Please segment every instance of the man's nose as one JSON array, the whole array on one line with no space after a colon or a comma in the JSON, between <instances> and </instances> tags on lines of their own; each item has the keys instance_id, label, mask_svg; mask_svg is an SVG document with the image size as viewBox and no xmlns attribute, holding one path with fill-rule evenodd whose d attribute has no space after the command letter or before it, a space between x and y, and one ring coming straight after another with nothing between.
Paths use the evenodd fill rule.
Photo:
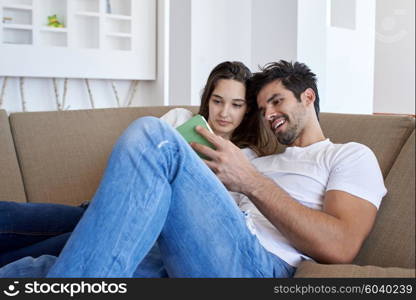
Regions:
<instances>
[{"instance_id":1,"label":"man's nose","mask_svg":"<svg viewBox=\"0 0 416 300\"><path fill-rule=\"evenodd\" d=\"M270 121L275 118L276 114L277 115L276 111L272 108L271 107L267 107L265 113L265 119L269 121Z\"/></svg>"}]
</instances>

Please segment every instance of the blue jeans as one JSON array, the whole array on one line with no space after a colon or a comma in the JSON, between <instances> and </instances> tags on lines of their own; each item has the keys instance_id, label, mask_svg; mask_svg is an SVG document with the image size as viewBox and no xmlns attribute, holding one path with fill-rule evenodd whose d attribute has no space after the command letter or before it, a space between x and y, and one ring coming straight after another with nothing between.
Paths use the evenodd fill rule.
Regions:
<instances>
[{"instance_id":1,"label":"blue jeans","mask_svg":"<svg viewBox=\"0 0 416 300\"><path fill-rule=\"evenodd\" d=\"M44 203L21 203L0 201L0 267L7 266L0 269L0 277L45 277L49 268L53 265L76 225L81 218L88 205L74 206ZM141 263L133 276L144 278L152 278L167 277L160 255L157 245L156 244Z\"/></svg>"},{"instance_id":2,"label":"blue jeans","mask_svg":"<svg viewBox=\"0 0 416 300\"><path fill-rule=\"evenodd\" d=\"M164 267L170 277L289 277L293 275L294 269L278 257L264 249L255 236L247 228L244 215L239 209L223 185L176 131L158 118L144 117L132 123L115 145L102 180L92 202L72 234L58 258L49 270L47 277L130 277L134 276L142 261L157 241Z\"/></svg>"},{"instance_id":3,"label":"blue jeans","mask_svg":"<svg viewBox=\"0 0 416 300\"><path fill-rule=\"evenodd\" d=\"M44 254L54 255L57 256L64 246L71 233L82 216L86 208L63 205L44 203L24 203L6 202L0 201L0 267L24 257L29 256L37 257Z\"/></svg>"}]
</instances>

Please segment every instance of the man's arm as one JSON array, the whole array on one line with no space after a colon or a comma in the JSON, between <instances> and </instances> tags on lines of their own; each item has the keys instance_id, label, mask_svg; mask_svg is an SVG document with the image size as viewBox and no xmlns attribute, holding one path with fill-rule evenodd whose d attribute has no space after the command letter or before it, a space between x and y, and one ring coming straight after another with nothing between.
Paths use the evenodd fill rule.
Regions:
<instances>
[{"instance_id":1,"label":"man's arm","mask_svg":"<svg viewBox=\"0 0 416 300\"><path fill-rule=\"evenodd\" d=\"M322 211L313 210L299 203L291 197L273 181L259 173L238 148L230 142L214 135L203 129L197 130L216 146L217 151L197 144L191 145L198 151L208 156L212 159L206 162L228 189L245 194L256 206L269 221L281 231L294 247L318 261L325 263L348 263L352 261L358 252L364 240L373 226L377 210L375 206L365 200L342 191L335 190L329 191L325 194L324 202Z\"/></svg>"},{"instance_id":2,"label":"man's arm","mask_svg":"<svg viewBox=\"0 0 416 300\"><path fill-rule=\"evenodd\" d=\"M283 190L270 179L256 176L250 185L243 191L271 223L276 226L295 248L322 263L350 263L357 254L373 225L377 211L376 207L367 201L344 192L335 190L329 191L325 194L323 210L321 211L311 209L299 203L293 199Z\"/></svg>"}]
</instances>

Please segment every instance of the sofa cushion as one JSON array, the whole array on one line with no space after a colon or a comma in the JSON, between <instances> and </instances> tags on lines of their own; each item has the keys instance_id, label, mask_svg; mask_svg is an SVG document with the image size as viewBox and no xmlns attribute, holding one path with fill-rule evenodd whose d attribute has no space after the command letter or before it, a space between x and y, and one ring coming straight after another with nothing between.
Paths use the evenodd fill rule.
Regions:
<instances>
[{"instance_id":1,"label":"sofa cushion","mask_svg":"<svg viewBox=\"0 0 416 300\"><path fill-rule=\"evenodd\" d=\"M383 200L373 229L355 260L355 263L362 265L371 264L386 267L397 266L395 267L415 268L415 164L415 130L404 146L385 181L388 193Z\"/></svg>"},{"instance_id":2,"label":"sofa cushion","mask_svg":"<svg viewBox=\"0 0 416 300\"><path fill-rule=\"evenodd\" d=\"M147 115L160 116L173 107L136 107L132 108L87 110L56 112L41 112L15 113L10 116L10 121L29 202L49 202L77 204L92 197L97 187L113 144L118 137L131 121L139 117ZM335 142L357 141L368 145L377 154L384 175L386 174L409 133L409 128L414 120L404 117L347 115L323 113L321 117L321 122L327 136ZM195 113L198 107L188 107Z\"/></svg>"},{"instance_id":3,"label":"sofa cushion","mask_svg":"<svg viewBox=\"0 0 416 300\"><path fill-rule=\"evenodd\" d=\"M4 110L0 110L0 180L0 201L5 201L26 202L26 198L20 170L15 151L13 139L10 130L8 116Z\"/></svg>"},{"instance_id":4,"label":"sofa cushion","mask_svg":"<svg viewBox=\"0 0 416 300\"><path fill-rule=\"evenodd\" d=\"M333 143L344 143L352 141L361 143L366 145L373 150L379 162L384 178L386 177L392 166L402 147L414 129L415 123L415 118L408 116L365 115L347 115L332 113L322 113L320 122L322 126L325 136L329 137Z\"/></svg>"},{"instance_id":5,"label":"sofa cushion","mask_svg":"<svg viewBox=\"0 0 416 300\"><path fill-rule=\"evenodd\" d=\"M133 108L105 109L51 112L31 112L10 114L10 121L27 193L28 202L44 202L76 205L92 198L98 185L113 145L116 140L132 121L140 117L149 115L160 116L174 107L137 107ZM190 108L195 112L197 108Z\"/></svg>"},{"instance_id":6,"label":"sofa cushion","mask_svg":"<svg viewBox=\"0 0 416 300\"><path fill-rule=\"evenodd\" d=\"M330 265L320 264L310 261L303 261L298 267L294 277L299 278L334 278L338 277L347 278L410 278L415 277L415 269L397 268L398 267L385 268L374 266L360 266L348 264L342 265Z\"/></svg>"}]
</instances>

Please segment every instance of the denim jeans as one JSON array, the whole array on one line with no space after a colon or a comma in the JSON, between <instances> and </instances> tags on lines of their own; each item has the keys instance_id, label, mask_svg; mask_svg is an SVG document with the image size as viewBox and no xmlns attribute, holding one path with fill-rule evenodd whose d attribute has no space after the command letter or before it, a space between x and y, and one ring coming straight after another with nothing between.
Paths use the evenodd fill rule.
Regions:
<instances>
[{"instance_id":1,"label":"denim jeans","mask_svg":"<svg viewBox=\"0 0 416 300\"><path fill-rule=\"evenodd\" d=\"M37 257L29 254L28 256L23 257L18 260L6 265L0 269L0 278L39 278L46 277L47 274L52 265L56 262L58 256L44 254ZM141 278L168 278L159 249L156 243L136 269L132 277Z\"/></svg>"},{"instance_id":2,"label":"denim jeans","mask_svg":"<svg viewBox=\"0 0 416 300\"><path fill-rule=\"evenodd\" d=\"M42 203L21 203L0 201L0 267L27 256L37 257L44 254L54 255L57 256L64 246L71 233L82 216L86 208L65 205Z\"/></svg>"},{"instance_id":3,"label":"denim jeans","mask_svg":"<svg viewBox=\"0 0 416 300\"><path fill-rule=\"evenodd\" d=\"M76 225L80 220L88 205L74 206L44 203L21 203L0 201L0 267L7 266L0 269L0 277L45 277L49 269L53 264L64 246ZM134 276L144 278L154 278L167 277L160 255L157 245L154 246L141 263L139 268L135 271Z\"/></svg>"},{"instance_id":4,"label":"denim jeans","mask_svg":"<svg viewBox=\"0 0 416 300\"><path fill-rule=\"evenodd\" d=\"M295 269L276 256L264 249L257 239L246 226L245 217L223 185L176 131L158 118L146 117L133 122L120 138L115 145L102 180L92 202L70 237L59 257L53 263L47 275L49 277L133 277L140 268L140 264L156 242L167 274L171 277L291 277Z\"/></svg>"}]
</instances>

